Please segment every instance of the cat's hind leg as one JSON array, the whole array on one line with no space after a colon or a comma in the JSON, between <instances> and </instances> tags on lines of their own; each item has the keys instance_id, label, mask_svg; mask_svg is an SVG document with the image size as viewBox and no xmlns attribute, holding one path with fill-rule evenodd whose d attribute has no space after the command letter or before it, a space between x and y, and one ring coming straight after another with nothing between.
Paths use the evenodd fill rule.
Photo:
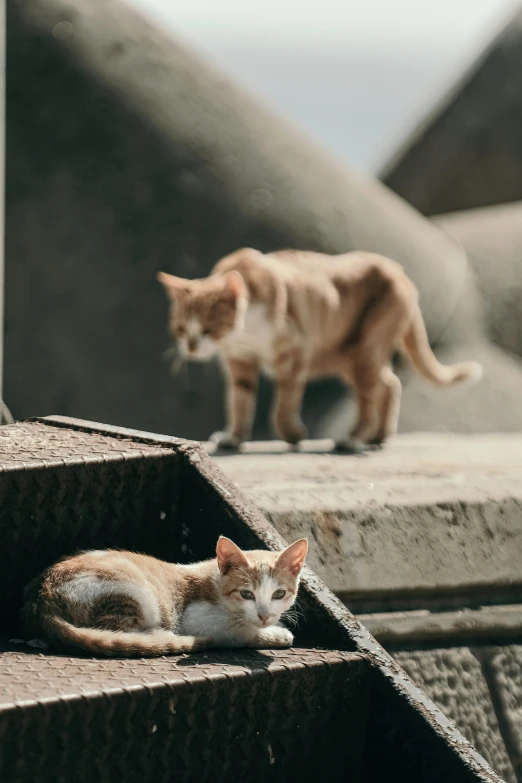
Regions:
<instances>
[{"instance_id":1,"label":"cat's hind leg","mask_svg":"<svg viewBox=\"0 0 522 783\"><path fill-rule=\"evenodd\" d=\"M337 452L360 453L378 434L380 426L380 409L382 405L382 400L386 393L386 389L379 379L371 383L367 380L363 383L357 381L356 375L352 385L357 399L358 409L356 422L349 435L336 441L335 448Z\"/></svg>"},{"instance_id":2,"label":"cat's hind leg","mask_svg":"<svg viewBox=\"0 0 522 783\"><path fill-rule=\"evenodd\" d=\"M369 366L365 367L362 373L353 370L350 374L351 384L356 394L358 405L358 416L354 427L348 437L336 442L336 451L355 453L364 450L367 445L381 445L389 437L397 432L402 390L401 382L390 366L386 365L379 370L372 371Z\"/></svg>"},{"instance_id":3,"label":"cat's hind leg","mask_svg":"<svg viewBox=\"0 0 522 783\"><path fill-rule=\"evenodd\" d=\"M359 450L367 444L383 442L386 437L396 431L401 392L400 382L391 369L391 360L396 346L408 323L411 307L411 288L401 280L384 280L379 294L365 312L345 346L343 359L340 364L340 375L355 391L359 407L357 421L348 439L340 442L339 447Z\"/></svg>"},{"instance_id":4,"label":"cat's hind leg","mask_svg":"<svg viewBox=\"0 0 522 783\"><path fill-rule=\"evenodd\" d=\"M381 376L385 389L379 407L379 416L380 422L377 432L370 442L373 445L379 446L389 437L397 432L402 390L401 382L390 366L382 369Z\"/></svg>"},{"instance_id":5,"label":"cat's hind leg","mask_svg":"<svg viewBox=\"0 0 522 783\"><path fill-rule=\"evenodd\" d=\"M308 436L307 430L301 419L300 412L308 374L308 363L298 350L287 350L279 355L276 360L274 370L276 386L272 414L272 421L275 431L282 439L291 444L296 444Z\"/></svg>"}]
</instances>

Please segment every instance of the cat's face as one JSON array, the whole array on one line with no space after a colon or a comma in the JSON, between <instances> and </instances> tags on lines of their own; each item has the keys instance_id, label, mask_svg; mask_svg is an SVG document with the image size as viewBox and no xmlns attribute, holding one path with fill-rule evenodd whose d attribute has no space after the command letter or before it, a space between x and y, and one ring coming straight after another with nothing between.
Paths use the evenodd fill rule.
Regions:
<instances>
[{"instance_id":1,"label":"cat's face","mask_svg":"<svg viewBox=\"0 0 522 783\"><path fill-rule=\"evenodd\" d=\"M233 332L242 329L246 304L246 289L241 275L235 271L223 276L213 276L200 280L187 280L160 272L157 277L164 287L171 304L169 328L173 338L186 358L197 361L206 361L219 351L221 342Z\"/></svg>"},{"instance_id":2,"label":"cat's face","mask_svg":"<svg viewBox=\"0 0 522 783\"><path fill-rule=\"evenodd\" d=\"M261 628L276 624L284 613L293 605L297 594L300 576L307 552L308 546L306 538L297 541L282 552L254 551L243 551L227 538L221 537L218 542L216 552L220 575L222 599L237 625L247 624L257 628Z\"/></svg>"}]
</instances>

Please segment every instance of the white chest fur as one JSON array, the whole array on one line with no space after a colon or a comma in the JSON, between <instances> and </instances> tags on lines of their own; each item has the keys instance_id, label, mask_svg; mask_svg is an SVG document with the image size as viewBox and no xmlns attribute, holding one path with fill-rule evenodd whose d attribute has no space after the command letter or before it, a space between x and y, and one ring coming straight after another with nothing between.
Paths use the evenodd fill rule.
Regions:
<instances>
[{"instance_id":1,"label":"white chest fur","mask_svg":"<svg viewBox=\"0 0 522 783\"><path fill-rule=\"evenodd\" d=\"M231 620L230 616L223 607L204 601L197 601L188 605L181 618L179 631L183 634L202 636L209 636L215 639L224 637L230 632Z\"/></svg>"},{"instance_id":2,"label":"white chest fur","mask_svg":"<svg viewBox=\"0 0 522 783\"><path fill-rule=\"evenodd\" d=\"M248 307L244 317L243 329L235 330L227 339L224 346L226 355L238 359L245 359L256 358L264 370L270 372L274 357L274 332L272 324L267 316L266 307L261 304L253 304Z\"/></svg>"}]
</instances>

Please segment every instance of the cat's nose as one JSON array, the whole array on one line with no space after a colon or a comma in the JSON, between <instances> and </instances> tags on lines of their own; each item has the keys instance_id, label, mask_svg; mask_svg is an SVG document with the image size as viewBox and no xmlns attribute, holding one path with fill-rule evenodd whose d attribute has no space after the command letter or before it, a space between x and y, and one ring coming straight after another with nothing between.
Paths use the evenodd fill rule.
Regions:
<instances>
[{"instance_id":1,"label":"cat's nose","mask_svg":"<svg viewBox=\"0 0 522 783\"><path fill-rule=\"evenodd\" d=\"M265 623L268 619L269 617L269 613L263 612L258 612L258 616L261 622Z\"/></svg>"},{"instance_id":2,"label":"cat's nose","mask_svg":"<svg viewBox=\"0 0 522 783\"><path fill-rule=\"evenodd\" d=\"M197 339L195 338L189 338L187 345L189 352L195 352L197 348Z\"/></svg>"}]
</instances>

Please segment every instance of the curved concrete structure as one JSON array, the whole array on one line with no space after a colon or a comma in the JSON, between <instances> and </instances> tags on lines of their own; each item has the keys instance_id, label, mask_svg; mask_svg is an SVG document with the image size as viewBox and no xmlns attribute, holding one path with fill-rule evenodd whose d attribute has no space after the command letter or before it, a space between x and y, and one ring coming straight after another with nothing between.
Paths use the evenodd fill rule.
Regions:
<instances>
[{"instance_id":1,"label":"curved concrete structure","mask_svg":"<svg viewBox=\"0 0 522 783\"><path fill-rule=\"evenodd\" d=\"M512 353L522 356L522 201L511 204L461 212L437 217L435 222L460 242L466 250L482 295L488 334L493 342Z\"/></svg>"}]
</instances>

